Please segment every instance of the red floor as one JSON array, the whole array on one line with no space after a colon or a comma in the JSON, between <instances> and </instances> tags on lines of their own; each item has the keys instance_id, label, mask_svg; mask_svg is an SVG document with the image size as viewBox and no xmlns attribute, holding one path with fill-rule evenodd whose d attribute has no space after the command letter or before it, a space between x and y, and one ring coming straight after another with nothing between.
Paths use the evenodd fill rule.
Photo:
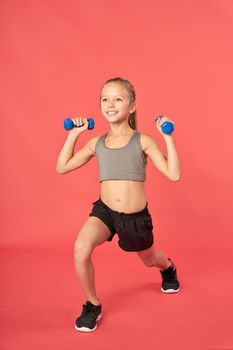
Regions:
<instances>
[{"instance_id":1,"label":"red floor","mask_svg":"<svg viewBox=\"0 0 233 350\"><path fill-rule=\"evenodd\" d=\"M174 254L180 280L181 284L181 293L169 295L163 294L160 290L161 277L158 268L145 268L135 254L125 253L118 248L116 242L111 245L106 245L97 248L93 257L95 265L97 291L103 305L103 318L99 321L97 330L92 333L81 333L74 329L75 318L79 315L84 298L73 268L72 251L66 251L18 249L4 249L2 253L1 276L3 276L4 287L1 294L1 324L3 329L0 350L37 350L46 349L55 350L93 349L97 350L142 349L156 349L160 350L175 349L211 349L228 350L233 349L232 314L232 271L230 261L226 258L218 262L216 258L207 258L203 255Z\"/></svg>"}]
</instances>

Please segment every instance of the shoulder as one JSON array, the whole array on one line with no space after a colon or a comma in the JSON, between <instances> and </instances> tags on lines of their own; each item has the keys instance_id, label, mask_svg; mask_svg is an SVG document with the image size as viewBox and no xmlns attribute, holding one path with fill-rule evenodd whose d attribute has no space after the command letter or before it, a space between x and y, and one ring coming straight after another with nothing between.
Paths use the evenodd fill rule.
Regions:
<instances>
[{"instance_id":1,"label":"shoulder","mask_svg":"<svg viewBox=\"0 0 233 350\"><path fill-rule=\"evenodd\" d=\"M105 135L99 135L92 137L87 143L87 144L89 148L93 153L94 155L95 153L96 145L99 139Z\"/></svg>"},{"instance_id":2,"label":"shoulder","mask_svg":"<svg viewBox=\"0 0 233 350\"><path fill-rule=\"evenodd\" d=\"M151 135L143 133L140 132L140 141L142 148L143 151L145 152L149 149L153 147L157 147L157 143L155 139Z\"/></svg>"}]
</instances>

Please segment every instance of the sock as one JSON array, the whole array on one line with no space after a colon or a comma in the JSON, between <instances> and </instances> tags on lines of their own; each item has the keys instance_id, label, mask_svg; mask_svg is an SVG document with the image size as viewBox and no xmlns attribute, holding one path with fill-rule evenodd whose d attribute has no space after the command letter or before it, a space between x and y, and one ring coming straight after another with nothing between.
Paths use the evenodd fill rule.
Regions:
<instances>
[{"instance_id":1,"label":"sock","mask_svg":"<svg viewBox=\"0 0 233 350\"><path fill-rule=\"evenodd\" d=\"M169 259L170 264L166 269L162 269L160 270L165 271L171 267L173 267L174 268L172 263Z\"/></svg>"}]
</instances>

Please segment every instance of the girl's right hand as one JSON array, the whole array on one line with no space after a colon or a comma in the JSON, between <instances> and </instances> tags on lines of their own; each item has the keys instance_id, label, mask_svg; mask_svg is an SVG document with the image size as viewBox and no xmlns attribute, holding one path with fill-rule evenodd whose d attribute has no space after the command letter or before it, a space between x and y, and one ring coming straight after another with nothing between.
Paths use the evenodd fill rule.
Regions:
<instances>
[{"instance_id":1,"label":"girl's right hand","mask_svg":"<svg viewBox=\"0 0 233 350\"><path fill-rule=\"evenodd\" d=\"M88 123L87 118L80 117L76 117L71 119L75 125L84 125L80 127L73 127L75 128L71 129L70 134L74 135L75 136L81 135L80 134L88 129Z\"/></svg>"}]
</instances>

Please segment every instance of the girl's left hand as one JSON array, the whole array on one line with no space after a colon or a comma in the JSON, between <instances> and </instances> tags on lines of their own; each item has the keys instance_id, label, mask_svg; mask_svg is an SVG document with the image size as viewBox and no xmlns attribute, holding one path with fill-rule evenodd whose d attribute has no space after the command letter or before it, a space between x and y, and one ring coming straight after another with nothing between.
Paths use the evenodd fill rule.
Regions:
<instances>
[{"instance_id":1,"label":"girl's left hand","mask_svg":"<svg viewBox=\"0 0 233 350\"><path fill-rule=\"evenodd\" d=\"M161 130L161 126L165 121L169 121L175 125L175 123L170 119L165 116L161 117L163 118L159 118L157 119L155 124L156 124L157 129L163 136L167 136L168 134L163 133L162 128Z\"/></svg>"}]
</instances>

